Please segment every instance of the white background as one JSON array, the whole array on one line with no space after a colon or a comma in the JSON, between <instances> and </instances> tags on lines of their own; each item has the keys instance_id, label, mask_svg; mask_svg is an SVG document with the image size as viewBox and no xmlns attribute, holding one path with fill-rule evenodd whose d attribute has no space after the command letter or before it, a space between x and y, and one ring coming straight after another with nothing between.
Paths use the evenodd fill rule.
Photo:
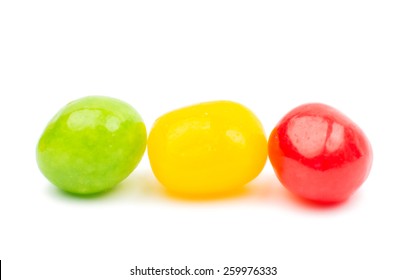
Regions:
<instances>
[{"instance_id":1,"label":"white background","mask_svg":"<svg viewBox=\"0 0 406 280\"><path fill-rule=\"evenodd\" d=\"M0 115L1 127L0 164L0 255L3 279L137 279L129 274L132 267L181 267L221 269L225 266L278 266L277 277L249 277L256 279L406 279L405 187L405 103L401 98L406 92L406 1L362 1L358 0L330 1L107 1L35 1L1 0L0 5ZM143 117L149 129L159 115L182 106L208 100L227 99L242 103L258 114L268 135L279 119L292 108L305 102L322 102L334 106L352 118L368 135L374 150L374 163L369 179L347 203L333 207L318 207L298 201L277 182L269 162L258 178L249 185L249 191L245 196L209 201L186 201L166 196L152 174L146 156L132 175L109 194L84 199L64 194L47 182L36 166L35 148L42 131L51 117L69 101L91 94L106 95L122 99L133 105ZM218 275L210 277L181 277L185 279L247 279L243 277L229 277Z\"/></svg>"}]
</instances>

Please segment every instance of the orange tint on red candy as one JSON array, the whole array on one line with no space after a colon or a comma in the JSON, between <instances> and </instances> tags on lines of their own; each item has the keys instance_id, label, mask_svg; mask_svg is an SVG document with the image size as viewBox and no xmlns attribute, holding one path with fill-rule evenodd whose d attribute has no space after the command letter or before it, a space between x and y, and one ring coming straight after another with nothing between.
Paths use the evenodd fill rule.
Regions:
<instances>
[{"instance_id":1,"label":"orange tint on red candy","mask_svg":"<svg viewBox=\"0 0 406 280\"><path fill-rule=\"evenodd\" d=\"M345 200L355 192L366 179L370 171L373 156L371 146L363 131L352 121L336 109L323 104L314 103L300 106L292 110L279 122L270 135L268 143L268 149L270 160L277 176L283 185L298 196L320 202L337 202Z\"/></svg>"}]
</instances>

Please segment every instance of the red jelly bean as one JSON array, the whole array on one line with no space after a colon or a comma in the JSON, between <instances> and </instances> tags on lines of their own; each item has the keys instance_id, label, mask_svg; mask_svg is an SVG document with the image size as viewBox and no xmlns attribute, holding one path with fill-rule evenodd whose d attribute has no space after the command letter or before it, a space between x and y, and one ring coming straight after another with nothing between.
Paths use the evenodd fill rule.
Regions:
<instances>
[{"instance_id":1,"label":"red jelly bean","mask_svg":"<svg viewBox=\"0 0 406 280\"><path fill-rule=\"evenodd\" d=\"M292 192L301 197L320 202L339 202L347 199L361 186L368 176L372 163L372 151L370 143L361 129L352 121L336 109L323 104L314 103L300 106L289 112L276 126L269 137L268 146L269 157L276 174L282 184Z\"/></svg>"}]
</instances>

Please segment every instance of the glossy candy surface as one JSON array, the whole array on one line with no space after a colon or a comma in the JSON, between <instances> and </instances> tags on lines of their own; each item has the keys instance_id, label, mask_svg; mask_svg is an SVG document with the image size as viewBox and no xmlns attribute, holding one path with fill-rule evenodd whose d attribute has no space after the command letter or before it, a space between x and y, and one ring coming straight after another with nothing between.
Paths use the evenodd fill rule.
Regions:
<instances>
[{"instance_id":1,"label":"glossy candy surface","mask_svg":"<svg viewBox=\"0 0 406 280\"><path fill-rule=\"evenodd\" d=\"M195 105L179 109L168 113L162 116L155 122L148 139L148 153L152 170L159 181L171 192L182 195L201 196L215 195L230 192L240 188L258 175L263 168L267 157L267 143L261 123L251 111L240 104L228 101L215 101Z\"/></svg>"},{"instance_id":2,"label":"glossy candy surface","mask_svg":"<svg viewBox=\"0 0 406 280\"><path fill-rule=\"evenodd\" d=\"M141 159L146 147L146 128L139 114L128 104L119 100L107 97L95 96L90 96L71 102L59 111L48 124L39 141L37 148L37 163L43 174L56 186L68 192L79 194L91 194L107 190L115 186L132 172Z\"/></svg>"},{"instance_id":3,"label":"glossy candy surface","mask_svg":"<svg viewBox=\"0 0 406 280\"><path fill-rule=\"evenodd\" d=\"M367 179L372 163L372 152L370 144L366 136L356 124L337 110L327 105L314 103L302 105L289 112L276 126L269 137L268 146L270 160L277 176L282 184L288 189L301 197L320 202L339 202L348 198Z\"/></svg>"}]
</instances>

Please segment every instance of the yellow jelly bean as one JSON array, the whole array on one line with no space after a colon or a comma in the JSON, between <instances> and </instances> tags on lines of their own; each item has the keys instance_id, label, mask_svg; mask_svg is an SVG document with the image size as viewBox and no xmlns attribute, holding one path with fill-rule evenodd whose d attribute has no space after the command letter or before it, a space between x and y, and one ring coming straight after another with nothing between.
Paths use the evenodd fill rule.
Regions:
<instances>
[{"instance_id":1,"label":"yellow jelly bean","mask_svg":"<svg viewBox=\"0 0 406 280\"><path fill-rule=\"evenodd\" d=\"M224 194L238 190L258 175L264 167L267 156L267 143L263 128L257 117L247 108L237 103L229 101L215 101L190 106L170 112L157 119L152 128L148 140L148 155L153 172L159 181L171 192L179 195L206 196Z\"/></svg>"}]
</instances>

